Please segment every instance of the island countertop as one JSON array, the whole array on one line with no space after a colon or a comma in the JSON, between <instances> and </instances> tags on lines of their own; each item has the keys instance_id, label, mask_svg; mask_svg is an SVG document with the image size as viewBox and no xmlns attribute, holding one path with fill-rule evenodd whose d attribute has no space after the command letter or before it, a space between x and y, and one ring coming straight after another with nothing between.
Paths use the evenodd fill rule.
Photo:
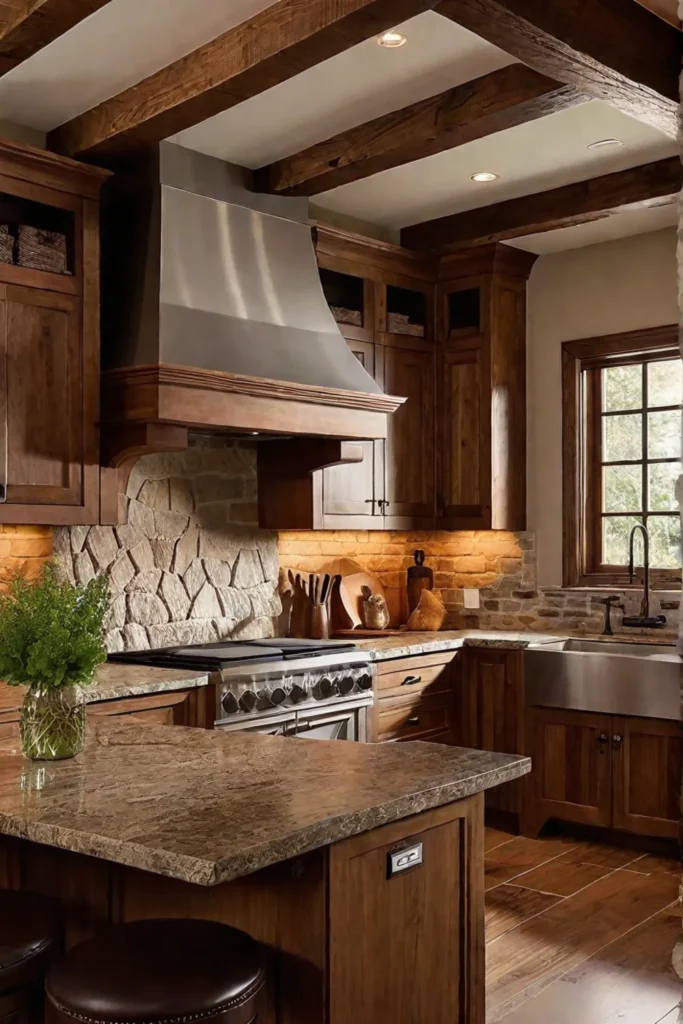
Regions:
<instances>
[{"instance_id":1,"label":"island countertop","mask_svg":"<svg viewBox=\"0 0 683 1024\"><path fill-rule=\"evenodd\" d=\"M148 725L104 719L89 725L86 749L75 759L59 762L32 762L22 757L17 740L0 741L0 832L201 885L218 884L383 825L475 794L528 773L532 762L523 757L417 742L400 745L321 741Z\"/></svg>"}]
</instances>

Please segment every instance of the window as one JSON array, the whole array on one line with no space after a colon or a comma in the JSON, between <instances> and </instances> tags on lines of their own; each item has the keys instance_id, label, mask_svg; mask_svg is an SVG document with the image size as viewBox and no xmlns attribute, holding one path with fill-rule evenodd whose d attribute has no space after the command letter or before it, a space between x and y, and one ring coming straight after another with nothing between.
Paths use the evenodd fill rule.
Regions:
<instances>
[{"instance_id":1,"label":"window","mask_svg":"<svg viewBox=\"0 0 683 1024\"><path fill-rule=\"evenodd\" d=\"M624 585L627 581L629 532L637 522L646 526L650 536L650 563L657 585L681 585L681 546L680 521L674 491L681 468L681 405L683 393L683 367L674 327L564 344L564 450L565 482L564 507L565 585ZM636 539L636 563L642 563L642 540Z\"/></svg>"}]
</instances>

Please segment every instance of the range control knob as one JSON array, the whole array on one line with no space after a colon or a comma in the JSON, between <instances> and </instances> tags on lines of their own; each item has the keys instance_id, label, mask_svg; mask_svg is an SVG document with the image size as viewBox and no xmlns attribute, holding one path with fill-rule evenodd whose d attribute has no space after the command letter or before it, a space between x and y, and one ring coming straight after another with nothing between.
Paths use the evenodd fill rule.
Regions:
<instances>
[{"instance_id":1,"label":"range control knob","mask_svg":"<svg viewBox=\"0 0 683 1024\"><path fill-rule=\"evenodd\" d=\"M358 679L358 685L359 689L364 690L368 690L372 689L373 683L372 676L368 673L363 673Z\"/></svg>"},{"instance_id":2,"label":"range control knob","mask_svg":"<svg viewBox=\"0 0 683 1024\"><path fill-rule=\"evenodd\" d=\"M323 677L317 681L314 687L314 693L317 699L325 699L329 698L333 695L335 687L332 681L329 677Z\"/></svg>"},{"instance_id":3,"label":"range control knob","mask_svg":"<svg viewBox=\"0 0 683 1024\"><path fill-rule=\"evenodd\" d=\"M338 682L338 689L340 694L345 696L353 692L355 684L353 677L348 675L341 678Z\"/></svg>"},{"instance_id":4,"label":"range control knob","mask_svg":"<svg viewBox=\"0 0 683 1024\"><path fill-rule=\"evenodd\" d=\"M223 696L221 702L223 709L226 714L236 714L239 710L239 705L237 700L233 693L227 691Z\"/></svg>"},{"instance_id":5,"label":"range control knob","mask_svg":"<svg viewBox=\"0 0 683 1024\"><path fill-rule=\"evenodd\" d=\"M273 705L278 706L285 702L287 696L286 692L282 686L276 686L272 691L271 696L271 700Z\"/></svg>"},{"instance_id":6,"label":"range control knob","mask_svg":"<svg viewBox=\"0 0 683 1024\"><path fill-rule=\"evenodd\" d=\"M258 698L254 692L248 690L243 692L239 699L239 705L242 711L248 712L252 712L256 706Z\"/></svg>"},{"instance_id":7,"label":"range control knob","mask_svg":"<svg viewBox=\"0 0 683 1024\"><path fill-rule=\"evenodd\" d=\"M307 694L304 688L300 684L295 684L291 687L290 694L291 703L297 704L306 699Z\"/></svg>"}]
</instances>

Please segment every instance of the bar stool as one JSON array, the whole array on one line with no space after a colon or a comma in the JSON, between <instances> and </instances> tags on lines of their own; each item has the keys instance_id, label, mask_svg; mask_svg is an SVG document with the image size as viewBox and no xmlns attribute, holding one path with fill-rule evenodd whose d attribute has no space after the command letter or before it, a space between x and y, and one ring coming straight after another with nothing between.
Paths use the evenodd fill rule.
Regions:
<instances>
[{"instance_id":1,"label":"bar stool","mask_svg":"<svg viewBox=\"0 0 683 1024\"><path fill-rule=\"evenodd\" d=\"M217 922L189 919L163 919L139 921L114 927L75 947L49 971L46 983L50 1024L141 1024L202 1021L206 1024L256 1024L265 982L265 949L247 934Z\"/></svg>"},{"instance_id":2,"label":"bar stool","mask_svg":"<svg viewBox=\"0 0 683 1024\"><path fill-rule=\"evenodd\" d=\"M47 898L31 892L8 890L0 890L0 1024L36 1024L42 1019L44 979L51 961L60 952L62 941L62 929L57 905Z\"/></svg>"}]
</instances>

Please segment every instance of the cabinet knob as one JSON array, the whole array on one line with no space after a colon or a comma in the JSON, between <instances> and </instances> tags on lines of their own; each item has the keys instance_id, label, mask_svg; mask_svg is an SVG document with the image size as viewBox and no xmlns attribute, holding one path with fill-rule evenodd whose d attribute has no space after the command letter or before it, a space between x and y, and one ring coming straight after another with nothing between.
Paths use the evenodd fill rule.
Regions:
<instances>
[{"instance_id":1,"label":"cabinet knob","mask_svg":"<svg viewBox=\"0 0 683 1024\"><path fill-rule=\"evenodd\" d=\"M599 742L602 743L606 743L608 740L608 735L605 733L601 733L598 738Z\"/></svg>"},{"instance_id":2,"label":"cabinet knob","mask_svg":"<svg viewBox=\"0 0 683 1024\"><path fill-rule=\"evenodd\" d=\"M622 735L617 734L613 734L613 742L616 744L621 744L623 739Z\"/></svg>"},{"instance_id":3,"label":"cabinet knob","mask_svg":"<svg viewBox=\"0 0 683 1024\"><path fill-rule=\"evenodd\" d=\"M381 512L385 512L388 507L390 503L387 499L381 499L377 501Z\"/></svg>"}]
</instances>

